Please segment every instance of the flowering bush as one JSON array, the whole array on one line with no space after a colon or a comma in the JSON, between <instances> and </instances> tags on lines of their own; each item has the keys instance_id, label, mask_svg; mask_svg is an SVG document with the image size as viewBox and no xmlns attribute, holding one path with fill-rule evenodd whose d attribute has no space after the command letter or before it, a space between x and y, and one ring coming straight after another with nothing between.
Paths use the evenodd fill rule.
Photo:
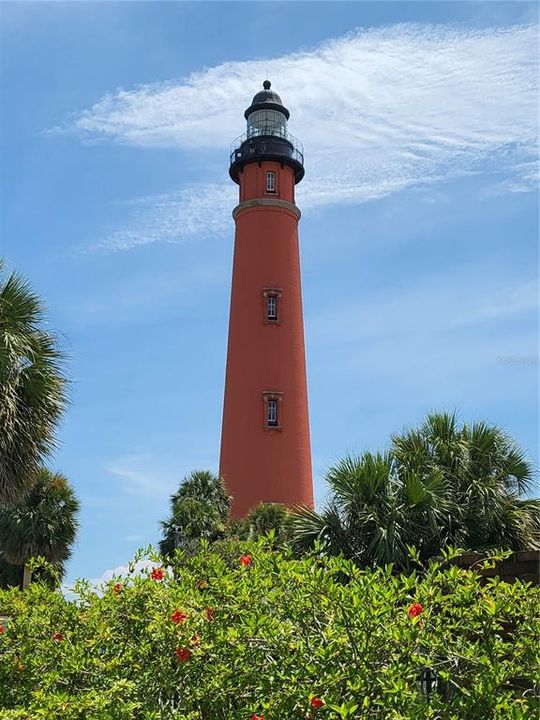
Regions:
<instances>
[{"instance_id":1,"label":"flowering bush","mask_svg":"<svg viewBox=\"0 0 540 720\"><path fill-rule=\"evenodd\" d=\"M113 579L100 593L83 581L76 586L76 600L69 600L40 584L31 585L24 593L14 590L0 592L0 612L4 631L0 635L0 719L5 720L167 720L272 720L361 718L365 720L490 720L534 718L537 710L531 669L534 661L536 608L540 606L539 590L521 582L511 584L482 580L475 572L434 562L422 573L394 575L390 569L362 570L338 557L293 559L289 554L270 552L260 543L222 552L205 547L196 557L177 556L173 568L162 568L156 556L154 570Z\"/></svg>"},{"instance_id":2,"label":"flowering bush","mask_svg":"<svg viewBox=\"0 0 540 720\"><path fill-rule=\"evenodd\" d=\"M413 603L409 608L407 612L408 612L409 617L413 618L419 615L423 612L423 606L419 603Z\"/></svg>"}]
</instances>

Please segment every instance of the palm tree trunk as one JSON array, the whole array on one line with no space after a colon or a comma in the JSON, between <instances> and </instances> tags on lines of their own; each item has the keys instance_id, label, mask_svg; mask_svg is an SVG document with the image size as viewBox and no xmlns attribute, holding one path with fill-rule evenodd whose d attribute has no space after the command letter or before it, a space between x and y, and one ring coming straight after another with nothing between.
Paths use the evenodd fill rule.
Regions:
<instances>
[{"instance_id":1,"label":"palm tree trunk","mask_svg":"<svg viewBox=\"0 0 540 720\"><path fill-rule=\"evenodd\" d=\"M25 564L23 567L23 571L22 590L26 589L30 583L32 578L32 570Z\"/></svg>"}]
</instances>

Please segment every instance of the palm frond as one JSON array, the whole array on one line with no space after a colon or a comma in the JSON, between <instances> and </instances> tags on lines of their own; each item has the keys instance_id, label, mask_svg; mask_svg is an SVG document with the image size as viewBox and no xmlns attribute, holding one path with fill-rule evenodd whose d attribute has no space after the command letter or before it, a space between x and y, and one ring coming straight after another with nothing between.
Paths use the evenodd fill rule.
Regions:
<instances>
[{"instance_id":1,"label":"palm frond","mask_svg":"<svg viewBox=\"0 0 540 720\"><path fill-rule=\"evenodd\" d=\"M24 564L32 556L43 556L48 562L64 562L70 557L72 546L79 528L78 515L80 507L78 499L65 477L59 473L54 473L42 468L35 477L29 492L22 501L9 507L0 508L0 554L10 563L18 565Z\"/></svg>"},{"instance_id":2,"label":"palm frond","mask_svg":"<svg viewBox=\"0 0 540 720\"><path fill-rule=\"evenodd\" d=\"M67 382L64 372L65 359L55 335L43 328L44 310L40 300L25 281L15 274L11 274L7 279L0 278L0 504L16 502L28 488L44 459L55 446L55 430L67 403Z\"/></svg>"},{"instance_id":3,"label":"palm frond","mask_svg":"<svg viewBox=\"0 0 540 720\"><path fill-rule=\"evenodd\" d=\"M357 505L362 503L369 504L375 500L380 494L385 492L390 481L393 469L392 458L389 454L373 454L366 452L361 456L349 455L328 470L326 480L336 497L340 499L345 506Z\"/></svg>"},{"instance_id":4,"label":"palm frond","mask_svg":"<svg viewBox=\"0 0 540 720\"><path fill-rule=\"evenodd\" d=\"M533 477L532 466L519 448L500 428L481 421L472 425L460 424L455 413L431 413L420 427L393 436L390 453L350 455L331 467L326 478L331 490L330 504L320 513L305 511L296 518L297 539L300 545L311 546L318 542L331 554L341 553L361 564L407 563L407 546L415 546L424 560L439 552L446 544L473 549L484 547L500 547L519 549L538 547L540 534L539 501L523 499L523 495L530 490Z\"/></svg>"}]
</instances>

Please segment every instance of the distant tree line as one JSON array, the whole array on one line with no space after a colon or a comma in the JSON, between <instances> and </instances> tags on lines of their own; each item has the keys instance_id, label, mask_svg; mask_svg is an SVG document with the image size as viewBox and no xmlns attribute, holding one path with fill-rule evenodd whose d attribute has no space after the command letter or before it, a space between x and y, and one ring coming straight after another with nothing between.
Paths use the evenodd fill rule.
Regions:
<instances>
[{"instance_id":1,"label":"distant tree line","mask_svg":"<svg viewBox=\"0 0 540 720\"><path fill-rule=\"evenodd\" d=\"M420 427L395 435L387 452L346 457L329 469L325 477L331 493L323 509L295 508L289 510L277 504L260 504L242 520L230 520L230 500L221 479L207 471L196 471L185 479L171 499L171 515L162 525L161 553L170 557L176 547L188 553L196 553L201 540L253 539L271 532L273 541L278 546L289 545L299 553L317 548L319 553L343 556L364 567L392 563L399 569L407 567L412 546L424 562L439 555L447 545L469 550L540 550L540 500L527 497L533 488L534 473L532 464L512 439L501 429L486 423L460 424L455 414L439 413L429 415Z\"/></svg>"}]
</instances>

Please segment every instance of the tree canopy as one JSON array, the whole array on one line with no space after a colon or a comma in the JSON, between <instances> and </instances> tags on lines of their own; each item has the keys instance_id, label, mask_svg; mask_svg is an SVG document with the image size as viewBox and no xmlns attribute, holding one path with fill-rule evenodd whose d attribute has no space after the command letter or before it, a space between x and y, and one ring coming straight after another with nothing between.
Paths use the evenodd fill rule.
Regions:
<instances>
[{"instance_id":1,"label":"tree canopy","mask_svg":"<svg viewBox=\"0 0 540 720\"><path fill-rule=\"evenodd\" d=\"M80 507L78 499L65 476L42 468L37 474L31 487L26 496L15 505L0 508L0 555L7 563L24 567L30 558L40 556L55 566L60 576L63 572L64 563L69 559L79 526L78 517Z\"/></svg>"},{"instance_id":2,"label":"tree canopy","mask_svg":"<svg viewBox=\"0 0 540 720\"><path fill-rule=\"evenodd\" d=\"M408 547L415 546L424 560L440 553L441 549L450 544L473 550L490 548L535 549L539 548L540 502L525 496L532 488L533 466L514 442L499 428L482 422L460 425L454 414L430 414L420 427L394 436L389 452L346 457L328 470L326 478L331 490L329 502L322 511L301 510L295 518L295 541L298 548L305 549L320 541L324 551L333 554L342 553L362 565L393 563L402 568L407 562Z\"/></svg>"},{"instance_id":3,"label":"tree canopy","mask_svg":"<svg viewBox=\"0 0 540 720\"><path fill-rule=\"evenodd\" d=\"M187 477L183 479L178 490L170 499L171 511L169 518L161 523L163 537L159 544L161 552L165 555L171 555L177 547L185 550L196 551L201 540L213 541L222 536L225 530L229 514L231 499L227 493L222 480L208 471L194 471Z\"/></svg>"},{"instance_id":4,"label":"tree canopy","mask_svg":"<svg viewBox=\"0 0 540 720\"><path fill-rule=\"evenodd\" d=\"M66 404L66 378L64 374L64 360L57 337L45 328L45 315L41 300L32 290L27 282L15 273L5 276L0 262L0 505L18 501L31 484L43 461L55 445L55 431Z\"/></svg>"}]
</instances>

